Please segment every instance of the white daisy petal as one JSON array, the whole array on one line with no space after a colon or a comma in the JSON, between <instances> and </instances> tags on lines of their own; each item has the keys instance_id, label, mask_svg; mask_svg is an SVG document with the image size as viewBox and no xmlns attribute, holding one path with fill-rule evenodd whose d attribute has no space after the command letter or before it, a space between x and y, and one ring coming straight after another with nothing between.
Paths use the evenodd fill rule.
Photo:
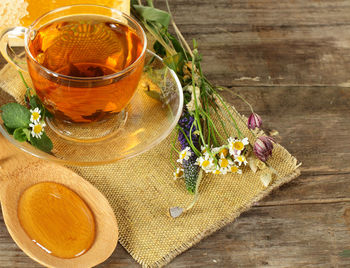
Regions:
<instances>
[{"instance_id":1,"label":"white daisy petal","mask_svg":"<svg viewBox=\"0 0 350 268\"><path fill-rule=\"evenodd\" d=\"M247 137L243 139L242 138L242 142L244 145L248 145L249 143L249 141Z\"/></svg>"}]
</instances>

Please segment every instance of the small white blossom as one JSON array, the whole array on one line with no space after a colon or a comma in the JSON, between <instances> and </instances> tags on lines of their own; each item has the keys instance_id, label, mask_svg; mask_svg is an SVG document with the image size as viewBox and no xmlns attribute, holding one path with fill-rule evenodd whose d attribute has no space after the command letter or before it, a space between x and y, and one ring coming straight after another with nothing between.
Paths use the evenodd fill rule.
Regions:
<instances>
[{"instance_id":1,"label":"small white blossom","mask_svg":"<svg viewBox=\"0 0 350 268\"><path fill-rule=\"evenodd\" d=\"M198 157L196 163L198 165L207 173L212 171L215 166L213 158L207 153L206 155Z\"/></svg>"},{"instance_id":2,"label":"small white blossom","mask_svg":"<svg viewBox=\"0 0 350 268\"><path fill-rule=\"evenodd\" d=\"M31 116L30 121L34 123L38 123L40 121L41 115L40 116L41 112L41 111L37 106L35 109L31 109L30 112L31 112Z\"/></svg>"},{"instance_id":3,"label":"small white blossom","mask_svg":"<svg viewBox=\"0 0 350 268\"><path fill-rule=\"evenodd\" d=\"M174 173L174 180L176 180L184 177L184 169L179 168L178 167Z\"/></svg>"},{"instance_id":4,"label":"small white blossom","mask_svg":"<svg viewBox=\"0 0 350 268\"><path fill-rule=\"evenodd\" d=\"M225 173L230 172L231 167L234 163L231 160L224 157L221 157L218 162L219 167L221 172L221 174L227 174Z\"/></svg>"},{"instance_id":5,"label":"small white blossom","mask_svg":"<svg viewBox=\"0 0 350 268\"><path fill-rule=\"evenodd\" d=\"M179 153L179 159L176 161L182 164L183 162L183 160L188 160L191 155L190 147L187 147Z\"/></svg>"},{"instance_id":6,"label":"small white blossom","mask_svg":"<svg viewBox=\"0 0 350 268\"><path fill-rule=\"evenodd\" d=\"M211 171L212 173L216 175L221 174L222 174L222 173L221 169L217 168L216 169Z\"/></svg>"},{"instance_id":7,"label":"small white blossom","mask_svg":"<svg viewBox=\"0 0 350 268\"><path fill-rule=\"evenodd\" d=\"M243 155L237 155L239 156L235 156L235 160L234 161L238 163L239 166L241 166L243 162L244 166L245 165L248 163L245 156Z\"/></svg>"},{"instance_id":8,"label":"small white blossom","mask_svg":"<svg viewBox=\"0 0 350 268\"><path fill-rule=\"evenodd\" d=\"M242 170L240 169L235 165L235 164L231 166L230 171L230 172L235 173L242 174Z\"/></svg>"},{"instance_id":9,"label":"small white blossom","mask_svg":"<svg viewBox=\"0 0 350 268\"><path fill-rule=\"evenodd\" d=\"M47 125L43 122L33 122L35 123L30 123L29 125L32 129L31 134L32 136L37 138L41 138L42 135L44 131L44 127Z\"/></svg>"},{"instance_id":10,"label":"small white blossom","mask_svg":"<svg viewBox=\"0 0 350 268\"><path fill-rule=\"evenodd\" d=\"M236 156L240 155L243 150L244 150L245 146L249 144L248 138L245 138L241 140L239 139L235 139L231 137L228 139L229 147L229 151L231 155Z\"/></svg>"}]
</instances>

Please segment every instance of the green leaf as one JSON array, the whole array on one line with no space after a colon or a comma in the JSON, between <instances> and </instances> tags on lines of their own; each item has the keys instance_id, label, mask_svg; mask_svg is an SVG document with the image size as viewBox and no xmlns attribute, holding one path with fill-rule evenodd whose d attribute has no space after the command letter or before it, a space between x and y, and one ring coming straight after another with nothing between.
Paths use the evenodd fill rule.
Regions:
<instances>
[{"instance_id":1,"label":"green leaf","mask_svg":"<svg viewBox=\"0 0 350 268\"><path fill-rule=\"evenodd\" d=\"M164 57L166 55L166 51L164 47L157 41L156 41L153 46L153 48L156 54L160 56L160 57Z\"/></svg>"},{"instance_id":2,"label":"green leaf","mask_svg":"<svg viewBox=\"0 0 350 268\"><path fill-rule=\"evenodd\" d=\"M182 54L186 53L184 49L181 45L181 44L175 37L168 33L167 34L167 35L170 41L172 42L173 46L176 51L176 52L180 53L184 53Z\"/></svg>"},{"instance_id":3,"label":"green leaf","mask_svg":"<svg viewBox=\"0 0 350 268\"><path fill-rule=\"evenodd\" d=\"M156 22L166 27L168 27L170 20L170 15L166 12L162 10L151 7L138 5L133 5L134 8L137 12L144 20L152 22Z\"/></svg>"},{"instance_id":4,"label":"green leaf","mask_svg":"<svg viewBox=\"0 0 350 268\"><path fill-rule=\"evenodd\" d=\"M30 136L28 134L30 133L28 129L24 128L17 128L13 133L13 137L17 140L21 142L23 142L29 140Z\"/></svg>"},{"instance_id":5,"label":"green leaf","mask_svg":"<svg viewBox=\"0 0 350 268\"><path fill-rule=\"evenodd\" d=\"M4 125L5 128L10 135L14 135L13 134L15 130L15 129L7 127L8 126Z\"/></svg>"},{"instance_id":6,"label":"green leaf","mask_svg":"<svg viewBox=\"0 0 350 268\"><path fill-rule=\"evenodd\" d=\"M53 118L53 114L49 112L46 108L42 108L44 109L44 114L43 118L48 117L49 118Z\"/></svg>"},{"instance_id":7,"label":"green leaf","mask_svg":"<svg viewBox=\"0 0 350 268\"><path fill-rule=\"evenodd\" d=\"M9 103L2 106L1 107L1 115L5 125L9 128L15 129L20 128L25 128L29 127L31 114L29 110L25 107L24 106L17 103Z\"/></svg>"},{"instance_id":8,"label":"green leaf","mask_svg":"<svg viewBox=\"0 0 350 268\"><path fill-rule=\"evenodd\" d=\"M23 129L23 133L24 132L26 136L28 141L30 140L30 130L28 129Z\"/></svg>"},{"instance_id":9,"label":"green leaf","mask_svg":"<svg viewBox=\"0 0 350 268\"><path fill-rule=\"evenodd\" d=\"M171 69L175 71L177 74L181 74L184 65L184 61L183 54L181 53L179 53L172 56L169 56L163 59L165 64Z\"/></svg>"},{"instance_id":10,"label":"green leaf","mask_svg":"<svg viewBox=\"0 0 350 268\"><path fill-rule=\"evenodd\" d=\"M53 149L53 145L51 140L50 139L46 134L45 131L41 136L41 138L37 138L32 136L30 136L30 143L35 147L45 152L49 153Z\"/></svg>"},{"instance_id":11,"label":"green leaf","mask_svg":"<svg viewBox=\"0 0 350 268\"><path fill-rule=\"evenodd\" d=\"M37 108L41 109L41 103L38 97L36 96L38 95L34 95L30 96L29 102L32 109L39 107Z\"/></svg>"},{"instance_id":12,"label":"green leaf","mask_svg":"<svg viewBox=\"0 0 350 268\"><path fill-rule=\"evenodd\" d=\"M198 48L198 44L196 40L197 39L193 39L193 48L196 49Z\"/></svg>"},{"instance_id":13,"label":"green leaf","mask_svg":"<svg viewBox=\"0 0 350 268\"><path fill-rule=\"evenodd\" d=\"M151 90L145 90L145 93L150 97L156 100L161 101L161 94L159 92Z\"/></svg>"}]
</instances>

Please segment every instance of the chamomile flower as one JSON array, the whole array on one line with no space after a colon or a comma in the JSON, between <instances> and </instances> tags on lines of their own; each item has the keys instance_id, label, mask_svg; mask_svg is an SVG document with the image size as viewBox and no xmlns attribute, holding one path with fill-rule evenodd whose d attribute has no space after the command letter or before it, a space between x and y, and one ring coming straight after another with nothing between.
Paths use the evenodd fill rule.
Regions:
<instances>
[{"instance_id":1,"label":"chamomile flower","mask_svg":"<svg viewBox=\"0 0 350 268\"><path fill-rule=\"evenodd\" d=\"M182 164L183 162L183 160L188 160L192 153L191 154L190 147L187 146L186 148L179 153L179 159L176 161Z\"/></svg>"},{"instance_id":2,"label":"chamomile flower","mask_svg":"<svg viewBox=\"0 0 350 268\"><path fill-rule=\"evenodd\" d=\"M204 155L209 155L207 147L202 145L201 148L201 153Z\"/></svg>"},{"instance_id":3,"label":"chamomile flower","mask_svg":"<svg viewBox=\"0 0 350 268\"><path fill-rule=\"evenodd\" d=\"M216 175L221 174L222 174L222 173L221 169L217 168L216 169L211 171L212 173Z\"/></svg>"},{"instance_id":4,"label":"chamomile flower","mask_svg":"<svg viewBox=\"0 0 350 268\"><path fill-rule=\"evenodd\" d=\"M219 167L222 174L225 174L230 171L231 165L235 164L231 161L231 160L224 157L221 157L218 162Z\"/></svg>"},{"instance_id":5,"label":"chamomile flower","mask_svg":"<svg viewBox=\"0 0 350 268\"><path fill-rule=\"evenodd\" d=\"M213 158L209 156L209 154L206 155L202 156L201 156L197 158L197 160L196 164L200 166L206 173L210 172L215 166L214 163Z\"/></svg>"},{"instance_id":6,"label":"chamomile flower","mask_svg":"<svg viewBox=\"0 0 350 268\"><path fill-rule=\"evenodd\" d=\"M245 165L248 163L245 156L243 155L237 155L239 156L235 156L235 160L234 161L238 163L239 166L241 166L243 162L244 166Z\"/></svg>"},{"instance_id":7,"label":"chamomile flower","mask_svg":"<svg viewBox=\"0 0 350 268\"><path fill-rule=\"evenodd\" d=\"M248 138L245 138L241 140L239 139L235 139L231 137L228 139L229 145L229 150L230 154L235 156L240 155L243 150L244 150L245 146L249 144Z\"/></svg>"},{"instance_id":8,"label":"chamomile flower","mask_svg":"<svg viewBox=\"0 0 350 268\"><path fill-rule=\"evenodd\" d=\"M41 117L41 110L37 107L34 109L32 109L30 110L31 114L30 121L34 123L40 122L39 121Z\"/></svg>"},{"instance_id":9,"label":"chamomile flower","mask_svg":"<svg viewBox=\"0 0 350 268\"><path fill-rule=\"evenodd\" d=\"M46 125L43 121L41 122L36 121L38 122L30 123L29 125L32 129L31 133L33 137L40 138L41 138L42 135L44 131L44 128Z\"/></svg>"},{"instance_id":10,"label":"chamomile flower","mask_svg":"<svg viewBox=\"0 0 350 268\"><path fill-rule=\"evenodd\" d=\"M174 180L176 180L184 177L184 169L179 168L178 167L174 173Z\"/></svg>"},{"instance_id":11,"label":"chamomile flower","mask_svg":"<svg viewBox=\"0 0 350 268\"><path fill-rule=\"evenodd\" d=\"M220 158L222 158L227 157L229 152L229 149L224 146L222 146L221 148L220 146L219 153L218 151Z\"/></svg>"},{"instance_id":12,"label":"chamomile flower","mask_svg":"<svg viewBox=\"0 0 350 268\"><path fill-rule=\"evenodd\" d=\"M235 164L230 167L230 172L235 173L242 174L242 170L240 170Z\"/></svg>"}]
</instances>

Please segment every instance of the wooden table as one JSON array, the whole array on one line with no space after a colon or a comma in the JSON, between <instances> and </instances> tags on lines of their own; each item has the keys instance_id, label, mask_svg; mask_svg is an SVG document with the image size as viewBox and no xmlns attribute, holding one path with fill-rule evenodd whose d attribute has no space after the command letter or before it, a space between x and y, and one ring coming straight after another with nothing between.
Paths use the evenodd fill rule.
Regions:
<instances>
[{"instance_id":1,"label":"wooden table","mask_svg":"<svg viewBox=\"0 0 350 268\"><path fill-rule=\"evenodd\" d=\"M350 59L350 1L330 0L295 0L291 1L279 0L252 1L242 0L189 1L171 0L170 4L176 21L187 40L197 39L203 59L203 67L209 78L215 83L232 88L247 98L263 118L265 130L277 129L280 133L279 142L302 162L302 174L299 178L284 186L260 202L234 222L198 244L175 259L168 267L258 267L262 266L285 267L350 267L350 257L342 257L343 250L350 250ZM0 267L40 267L19 249L8 234L0 213ZM100 267L139 267L120 245L113 255ZM227 100L245 115L249 115L249 109L229 93L225 93ZM156 7L165 8L165 1L156 1Z\"/></svg>"}]
</instances>

